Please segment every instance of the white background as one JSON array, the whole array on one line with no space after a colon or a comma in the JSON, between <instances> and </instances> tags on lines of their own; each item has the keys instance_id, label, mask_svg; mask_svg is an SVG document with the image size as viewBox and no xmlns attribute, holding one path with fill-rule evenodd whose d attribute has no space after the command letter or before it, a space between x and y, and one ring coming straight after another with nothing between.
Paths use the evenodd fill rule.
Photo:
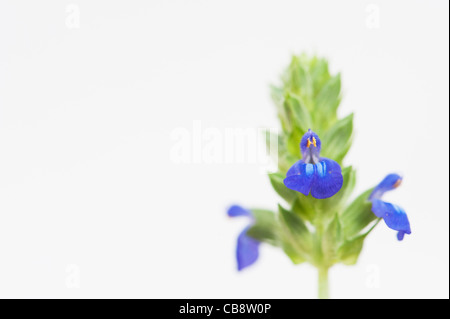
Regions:
<instances>
[{"instance_id":1,"label":"white background","mask_svg":"<svg viewBox=\"0 0 450 319\"><path fill-rule=\"evenodd\" d=\"M356 267L335 266L330 273L331 295L337 298L449 298L449 188L448 1L72 1L0 1L0 297L294 298L315 298L317 289L315 269L308 265L293 266L282 251L263 245L259 262L240 274L235 270L234 249L236 237L247 222L225 218L225 208L232 203L274 209L279 199L257 165L249 163L209 164L204 162L177 164L170 155L175 143L171 136L178 127L191 131L196 119L206 129L277 127L278 123L269 95L268 84L276 83L291 54L303 52L316 53L330 60L332 72L342 71L344 99L340 111L342 116L355 111L355 142L345 162L358 168L358 193L378 183L390 171L404 174L404 185L384 197L406 209L414 233L398 243L394 232L381 223L369 237ZM71 19L79 9L79 25Z\"/></svg>"}]
</instances>

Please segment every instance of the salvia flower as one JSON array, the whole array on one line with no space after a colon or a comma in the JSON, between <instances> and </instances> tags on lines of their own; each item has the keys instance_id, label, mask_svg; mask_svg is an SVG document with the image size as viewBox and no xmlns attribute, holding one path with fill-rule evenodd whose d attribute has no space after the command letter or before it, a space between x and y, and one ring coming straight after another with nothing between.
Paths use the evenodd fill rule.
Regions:
<instances>
[{"instance_id":1,"label":"salvia flower","mask_svg":"<svg viewBox=\"0 0 450 319\"><path fill-rule=\"evenodd\" d=\"M237 241L236 254L238 270L240 271L245 268L255 263L259 256L259 248L260 242L246 234L249 229L253 224L254 218L251 211L243 208L237 205L233 205L228 209L227 213L229 217L245 216L245 217L249 218L251 222L249 226L245 227L243 231L239 235Z\"/></svg>"},{"instance_id":2,"label":"salvia flower","mask_svg":"<svg viewBox=\"0 0 450 319\"><path fill-rule=\"evenodd\" d=\"M397 174L389 174L376 186L369 197L369 199L372 203L372 211L378 218L383 218L387 226L390 228L398 231L397 237L399 241L403 240L405 234L411 234L410 224L407 216L404 210L400 207L394 204L382 201L381 198L385 192L395 189L402 183L402 177Z\"/></svg>"},{"instance_id":3,"label":"salvia flower","mask_svg":"<svg viewBox=\"0 0 450 319\"><path fill-rule=\"evenodd\" d=\"M310 130L301 138L300 147L302 155L302 160L297 161L288 171L284 180L284 184L288 188L299 192L307 196L310 192L314 198L322 199L330 197L336 194L341 188L343 184L343 178L340 165L336 162L328 158L320 157L321 145L321 141L316 133Z\"/></svg>"}]
</instances>

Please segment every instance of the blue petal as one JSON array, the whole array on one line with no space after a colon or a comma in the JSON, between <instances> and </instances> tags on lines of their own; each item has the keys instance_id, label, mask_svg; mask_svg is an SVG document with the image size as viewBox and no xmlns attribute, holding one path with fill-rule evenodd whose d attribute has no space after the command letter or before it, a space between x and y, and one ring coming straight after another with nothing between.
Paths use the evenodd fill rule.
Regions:
<instances>
[{"instance_id":1,"label":"blue petal","mask_svg":"<svg viewBox=\"0 0 450 319\"><path fill-rule=\"evenodd\" d=\"M385 206L385 202L382 201L378 199L376 199L372 201L372 211L377 217L382 218L383 218L385 213L384 214Z\"/></svg>"},{"instance_id":2,"label":"blue petal","mask_svg":"<svg viewBox=\"0 0 450 319\"><path fill-rule=\"evenodd\" d=\"M236 252L238 268L239 271L251 265L258 259L259 255L259 248L260 242L246 235L246 233L250 227L250 226L242 231L239 236L237 242L237 248Z\"/></svg>"},{"instance_id":3,"label":"blue petal","mask_svg":"<svg viewBox=\"0 0 450 319\"><path fill-rule=\"evenodd\" d=\"M316 198L321 199L328 198L336 194L341 188L343 184L343 178L340 167L338 163L332 160L325 158L320 158L320 162L315 165L315 172L313 181L311 185L311 195Z\"/></svg>"},{"instance_id":4,"label":"blue petal","mask_svg":"<svg viewBox=\"0 0 450 319\"><path fill-rule=\"evenodd\" d=\"M307 163L315 162L319 159L321 148L321 141L318 135L310 129L305 133L300 142L300 148L302 156L302 159ZM313 139L315 139L315 145L310 143L313 143Z\"/></svg>"},{"instance_id":5,"label":"blue petal","mask_svg":"<svg viewBox=\"0 0 450 319\"><path fill-rule=\"evenodd\" d=\"M242 216L252 217L252 214L250 210L245 209L242 207L238 205L233 205L228 209L227 213L229 217L233 217Z\"/></svg>"},{"instance_id":6,"label":"blue petal","mask_svg":"<svg viewBox=\"0 0 450 319\"><path fill-rule=\"evenodd\" d=\"M392 229L399 231L398 237L399 241L403 239L404 233L410 234L411 232L409 221L405 212L402 208L396 205L376 199L372 201L372 210L377 217L383 218L387 226Z\"/></svg>"},{"instance_id":7,"label":"blue petal","mask_svg":"<svg viewBox=\"0 0 450 319\"><path fill-rule=\"evenodd\" d=\"M309 194L314 177L315 168L315 164L307 164L302 160L295 163L288 171L286 175L287 176L284 180L284 183L287 188L297 191L307 196Z\"/></svg>"},{"instance_id":8,"label":"blue petal","mask_svg":"<svg viewBox=\"0 0 450 319\"><path fill-rule=\"evenodd\" d=\"M381 199L381 198L386 191L388 191L392 190L396 188L400 185L402 181L402 177L400 175L396 174L389 174L375 187L373 191L369 197L369 201L376 199Z\"/></svg>"},{"instance_id":9,"label":"blue petal","mask_svg":"<svg viewBox=\"0 0 450 319\"><path fill-rule=\"evenodd\" d=\"M406 232L400 231L397 233L397 237L399 241L402 241L404 237L405 233Z\"/></svg>"}]
</instances>

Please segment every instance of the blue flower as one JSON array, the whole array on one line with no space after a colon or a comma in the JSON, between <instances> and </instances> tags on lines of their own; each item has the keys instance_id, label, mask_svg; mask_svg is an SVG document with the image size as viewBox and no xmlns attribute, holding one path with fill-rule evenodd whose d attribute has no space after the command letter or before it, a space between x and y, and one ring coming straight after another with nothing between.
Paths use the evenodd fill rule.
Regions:
<instances>
[{"instance_id":1,"label":"blue flower","mask_svg":"<svg viewBox=\"0 0 450 319\"><path fill-rule=\"evenodd\" d=\"M239 271L253 264L258 259L259 255L259 248L260 242L246 234L248 230L252 225L254 218L251 211L243 208L237 205L233 205L228 209L227 213L229 217L246 216L251 220L251 224L242 231L238 237L236 251L237 265Z\"/></svg>"},{"instance_id":2,"label":"blue flower","mask_svg":"<svg viewBox=\"0 0 450 319\"><path fill-rule=\"evenodd\" d=\"M407 216L404 210L398 206L381 200L381 198L385 192L395 189L402 183L402 177L396 174L389 174L376 186L369 197L369 201L372 201L372 211L378 218L383 218L387 226L390 228L398 231L397 237L399 241L403 240L405 234L411 234L410 224Z\"/></svg>"},{"instance_id":3,"label":"blue flower","mask_svg":"<svg viewBox=\"0 0 450 319\"><path fill-rule=\"evenodd\" d=\"M309 130L303 137L300 143L300 147L302 155L302 160L297 161L288 171L284 180L285 187L299 192L307 196L310 192L314 198L322 199L330 197L336 194L341 188L343 184L343 178L339 164L331 159L320 157L321 142L317 134Z\"/></svg>"}]
</instances>

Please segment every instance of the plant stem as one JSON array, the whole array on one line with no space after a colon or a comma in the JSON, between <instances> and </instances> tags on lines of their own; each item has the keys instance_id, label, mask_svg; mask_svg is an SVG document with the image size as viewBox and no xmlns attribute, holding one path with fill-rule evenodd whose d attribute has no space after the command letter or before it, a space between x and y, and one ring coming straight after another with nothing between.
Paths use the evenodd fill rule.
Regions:
<instances>
[{"instance_id":1,"label":"plant stem","mask_svg":"<svg viewBox=\"0 0 450 319\"><path fill-rule=\"evenodd\" d=\"M318 295L319 299L328 299L329 297L329 292L328 273L328 268L326 267L320 267L322 268L318 268Z\"/></svg>"}]
</instances>

